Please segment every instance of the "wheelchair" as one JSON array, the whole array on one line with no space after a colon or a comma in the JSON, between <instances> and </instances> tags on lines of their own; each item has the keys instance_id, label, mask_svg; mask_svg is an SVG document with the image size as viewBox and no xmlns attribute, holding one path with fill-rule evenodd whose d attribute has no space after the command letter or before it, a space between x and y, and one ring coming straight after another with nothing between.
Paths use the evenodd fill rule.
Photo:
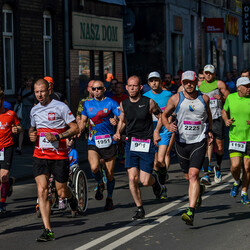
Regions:
<instances>
[{"instance_id":1,"label":"wheelchair","mask_svg":"<svg viewBox=\"0 0 250 250\"><path fill-rule=\"evenodd\" d=\"M80 215L83 215L87 209L88 203L88 185L86 176L83 170L81 170L78 164L75 164L70 167L69 179L68 182L68 187L72 190L75 195L77 199L78 203L77 213ZM59 198L56 190L55 181L53 175L51 175L49 179L48 192L48 198L50 203L51 209L51 213L52 215L54 211L62 211L59 207ZM36 213L37 217L41 219L41 214L39 208L38 200L37 198ZM64 199L65 207L64 211L68 206L67 199ZM75 218L76 214L75 211L71 211L71 216Z\"/></svg>"}]
</instances>

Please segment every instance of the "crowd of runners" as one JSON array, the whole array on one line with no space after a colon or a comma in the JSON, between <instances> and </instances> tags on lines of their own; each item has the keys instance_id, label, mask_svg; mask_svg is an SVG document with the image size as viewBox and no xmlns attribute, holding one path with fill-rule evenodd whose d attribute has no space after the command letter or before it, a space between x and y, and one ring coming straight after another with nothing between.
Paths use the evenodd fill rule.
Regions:
<instances>
[{"instance_id":1,"label":"crowd of runners","mask_svg":"<svg viewBox=\"0 0 250 250\"><path fill-rule=\"evenodd\" d=\"M148 83L143 85L139 76L134 75L128 78L125 88L122 82L111 78L110 89L106 89L106 84L99 80L91 80L88 84L87 90L90 95L80 101L75 117L61 94L53 91L53 79L49 77L37 80L34 84L34 94L37 101L30 111L30 121L29 138L35 145L33 157L33 171L37 187L39 206L44 226L44 231L37 241L47 241L56 239L50 223L50 204L48 198L48 186L50 175L54 176L57 192L60 199L67 199L72 211L77 211L77 200L74 193L67 185L69 173L69 159L66 139L74 137L79 138L83 133L87 135L88 153L88 159L92 175L97 183L95 200L103 200L105 187L107 187L107 196L105 201L104 210L114 210L114 202L112 197L115 186L114 172L116 159L118 154L125 158L124 166L128 174L129 188L137 209L136 213L132 217L132 221L145 218L145 212L139 182L144 186L151 186L157 199L167 200L167 189L168 171L171 159L171 151L176 153L181 168L188 183L189 206L180 218L188 225L193 225L195 212L200 207L206 184L211 186L211 178L214 177L214 182L220 184L223 180L221 165L225 147L229 148L232 175L235 180L230 192L231 197L236 197L241 191L241 204L250 204L247 192L250 179L250 79L249 70L243 70L240 76L224 81L216 79L215 66L208 64L203 69L196 73L190 70L181 72L172 79L172 75L167 73L163 77L156 71L149 73L147 77ZM12 162L14 149L13 135L22 132L22 127L15 112L6 107L4 92L0 89L0 151L1 185L0 213L4 214L6 210L6 198L11 194L14 181L9 175ZM224 141L226 134L226 127L229 127L229 145L225 145ZM216 152L216 166L211 166L212 152ZM105 171L106 182L103 176ZM204 174L199 174L202 169Z\"/></svg>"}]
</instances>

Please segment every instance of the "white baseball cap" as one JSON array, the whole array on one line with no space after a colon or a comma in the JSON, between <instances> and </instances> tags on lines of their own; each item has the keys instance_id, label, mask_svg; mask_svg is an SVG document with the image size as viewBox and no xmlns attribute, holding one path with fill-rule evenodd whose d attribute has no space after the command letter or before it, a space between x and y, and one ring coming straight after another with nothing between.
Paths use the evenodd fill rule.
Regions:
<instances>
[{"instance_id":1,"label":"white baseball cap","mask_svg":"<svg viewBox=\"0 0 250 250\"><path fill-rule=\"evenodd\" d=\"M206 65L205 64L204 71L205 73L206 71L212 73L212 75L215 71L215 67L213 65L210 64Z\"/></svg>"},{"instance_id":2,"label":"white baseball cap","mask_svg":"<svg viewBox=\"0 0 250 250\"><path fill-rule=\"evenodd\" d=\"M182 77L182 81L187 80L194 81L197 77L195 72L193 71L185 71L184 73L183 71Z\"/></svg>"},{"instance_id":3,"label":"white baseball cap","mask_svg":"<svg viewBox=\"0 0 250 250\"><path fill-rule=\"evenodd\" d=\"M157 78L161 79L161 77L159 73L155 71L153 72L151 72L148 76L148 80L151 78Z\"/></svg>"},{"instance_id":4,"label":"white baseball cap","mask_svg":"<svg viewBox=\"0 0 250 250\"><path fill-rule=\"evenodd\" d=\"M241 77L239 78L238 78L236 86L238 87L242 85L246 85L250 83L250 79L247 77Z\"/></svg>"}]
</instances>

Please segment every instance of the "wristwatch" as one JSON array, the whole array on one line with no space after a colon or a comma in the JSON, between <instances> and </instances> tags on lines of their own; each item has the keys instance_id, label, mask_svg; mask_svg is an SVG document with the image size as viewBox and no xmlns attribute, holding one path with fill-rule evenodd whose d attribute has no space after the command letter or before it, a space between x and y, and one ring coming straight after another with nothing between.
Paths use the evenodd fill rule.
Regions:
<instances>
[{"instance_id":1,"label":"wristwatch","mask_svg":"<svg viewBox=\"0 0 250 250\"><path fill-rule=\"evenodd\" d=\"M55 134L56 140L59 141L60 141L60 137L59 134Z\"/></svg>"}]
</instances>

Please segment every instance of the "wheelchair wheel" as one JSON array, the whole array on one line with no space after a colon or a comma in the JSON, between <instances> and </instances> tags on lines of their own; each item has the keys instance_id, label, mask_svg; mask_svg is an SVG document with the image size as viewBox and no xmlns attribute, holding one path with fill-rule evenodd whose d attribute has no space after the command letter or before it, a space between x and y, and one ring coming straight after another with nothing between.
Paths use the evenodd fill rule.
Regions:
<instances>
[{"instance_id":1,"label":"wheelchair wheel","mask_svg":"<svg viewBox=\"0 0 250 250\"><path fill-rule=\"evenodd\" d=\"M73 185L76 197L78 201L78 207L77 211L79 214L83 214L87 209L88 203L88 188L87 179L85 174L83 170L78 169L78 170L74 172L73 181Z\"/></svg>"}]
</instances>

